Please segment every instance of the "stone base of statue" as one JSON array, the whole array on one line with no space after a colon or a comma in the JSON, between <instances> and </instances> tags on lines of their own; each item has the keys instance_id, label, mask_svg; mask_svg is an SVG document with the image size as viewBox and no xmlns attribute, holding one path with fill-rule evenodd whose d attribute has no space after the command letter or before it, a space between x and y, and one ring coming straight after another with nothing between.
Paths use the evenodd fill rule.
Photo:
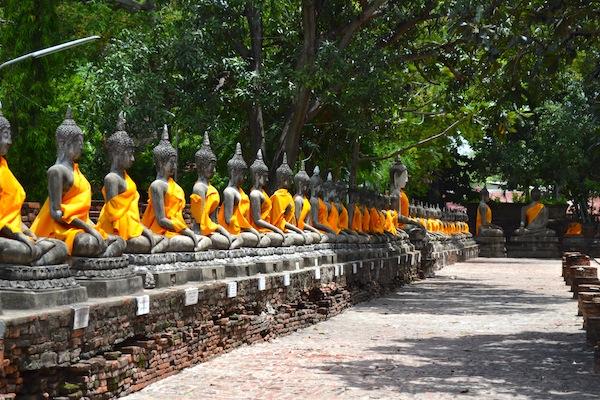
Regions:
<instances>
[{"instance_id":1,"label":"stone base of statue","mask_svg":"<svg viewBox=\"0 0 600 400\"><path fill-rule=\"evenodd\" d=\"M583 236L564 236L562 240L562 252L579 252L590 256L595 258L600 257L600 238L587 238Z\"/></svg>"},{"instance_id":2,"label":"stone base of statue","mask_svg":"<svg viewBox=\"0 0 600 400\"><path fill-rule=\"evenodd\" d=\"M0 296L3 309L32 309L47 308L87 301L87 295L86 288L81 286L72 274L68 264L43 266L9 265L1 264L0 269Z\"/></svg>"},{"instance_id":3,"label":"stone base of statue","mask_svg":"<svg viewBox=\"0 0 600 400\"><path fill-rule=\"evenodd\" d=\"M513 235L507 243L507 256L513 258L560 258L561 256L558 237L554 236L518 235Z\"/></svg>"},{"instance_id":4,"label":"stone base of statue","mask_svg":"<svg viewBox=\"0 0 600 400\"><path fill-rule=\"evenodd\" d=\"M142 279L134 273L133 269L129 264L129 259L125 256L119 257L90 258L84 257L72 257L70 261L72 273L80 285L86 288L89 297L108 297L128 295L139 293L143 290L143 286Z\"/></svg>"},{"instance_id":5,"label":"stone base of statue","mask_svg":"<svg viewBox=\"0 0 600 400\"><path fill-rule=\"evenodd\" d=\"M188 279L187 271L183 270L178 270L176 264L177 258L175 253L159 253L155 254L127 254L129 262L133 269L134 273L143 279L144 288L149 289L160 287L165 287L187 283Z\"/></svg>"},{"instance_id":6,"label":"stone base of statue","mask_svg":"<svg viewBox=\"0 0 600 400\"><path fill-rule=\"evenodd\" d=\"M470 234L462 234L453 239L458 249L458 261L463 262L469 260L469 259L478 257L480 254L480 247L473 236Z\"/></svg>"},{"instance_id":7,"label":"stone base of statue","mask_svg":"<svg viewBox=\"0 0 600 400\"><path fill-rule=\"evenodd\" d=\"M479 236L475 239L479 245L479 256L487 258L504 258L507 256L506 243L506 238L503 236Z\"/></svg>"}]
</instances>

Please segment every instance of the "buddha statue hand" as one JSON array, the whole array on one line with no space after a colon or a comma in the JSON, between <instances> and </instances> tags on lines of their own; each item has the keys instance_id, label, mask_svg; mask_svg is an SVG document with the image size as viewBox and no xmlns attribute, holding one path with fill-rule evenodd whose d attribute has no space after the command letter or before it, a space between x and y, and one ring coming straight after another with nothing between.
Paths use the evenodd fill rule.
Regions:
<instances>
[{"instance_id":1,"label":"buddha statue hand","mask_svg":"<svg viewBox=\"0 0 600 400\"><path fill-rule=\"evenodd\" d=\"M15 234L15 239L24 244L29 248L30 255L32 260L36 260L40 258L42 254L41 249L36 246L35 239L30 237L25 234L21 232L19 232Z\"/></svg>"}]
</instances>

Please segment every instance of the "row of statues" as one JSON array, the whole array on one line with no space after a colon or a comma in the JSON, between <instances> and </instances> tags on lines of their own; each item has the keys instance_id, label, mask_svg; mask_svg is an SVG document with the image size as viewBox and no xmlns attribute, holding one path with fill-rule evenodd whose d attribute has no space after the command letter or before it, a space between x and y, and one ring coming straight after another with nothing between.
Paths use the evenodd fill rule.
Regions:
<instances>
[{"instance_id":1,"label":"row of statues","mask_svg":"<svg viewBox=\"0 0 600 400\"><path fill-rule=\"evenodd\" d=\"M91 185L80 170L77 161L82 154L84 135L75 122L69 109L62 124L56 129L57 160L48 170L48 197L30 228L21 222L21 207L25 199L25 192L8 167L5 157L11 145L10 123L0 114L0 264L51 265L62 263L68 257L117 257L125 253L192 252L211 248L222 249L297 245L330 242L355 242L384 241L408 236L403 230L419 229L441 234L469 233L463 216L411 204L403 190L408 178L406 168L398 159L391 171L394 187L393 196L385 197L363 190L354 190L349 193L346 185L332 180L331 173L323 182L318 166L310 178L303 166L295 176L285 157L276 172L278 188L270 197L266 191L269 173L260 150L253 164L248 168L238 142L234 156L228 161L229 182L223 193L222 203L219 193L210 182L215 172L216 160L207 134L195 157L198 177L190 197L193 226L189 227L182 216L186 200L185 192L174 180L177 164L177 152L170 142L166 125L159 143L152 151L157 174L148 191L149 202L142 216L139 211L139 195L136 185L127 172L134 161L134 143L125 130L125 117L120 113L116 131L106 141L111 170L105 177L102 192L105 201L96 225L89 218L92 194ZM247 195L242 188L249 168L253 181L251 189ZM295 196L289 192L293 183L297 186ZM343 201L349 194L351 205L347 207Z\"/></svg>"}]
</instances>

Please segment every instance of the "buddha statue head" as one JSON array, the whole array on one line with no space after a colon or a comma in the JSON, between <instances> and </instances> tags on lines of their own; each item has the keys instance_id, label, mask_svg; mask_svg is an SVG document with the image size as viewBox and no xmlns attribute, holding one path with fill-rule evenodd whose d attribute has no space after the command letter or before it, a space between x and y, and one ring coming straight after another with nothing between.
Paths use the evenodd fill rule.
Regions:
<instances>
[{"instance_id":1,"label":"buddha statue head","mask_svg":"<svg viewBox=\"0 0 600 400\"><path fill-rule=\"evenodd\" d=\"M409 204L409 216L414 217L416 216L416 207L412 200L411 200Z\"/></svg>"},{"instance_id":2,"label":"buddha statue head","mask_svg":"<svg viewBox=\"0 0 600 400\"><path fill-rule=\"evenodd\" d=\"M169 140L169 135L166 123L163 127L161 139L157 146L153 150L153 157L158 176L159 175L168 178L172 177L175 173L177 169L177 151L171 144Z\"/></svg>"},{"instance_id":3,"label":"buddha statue head","mask_svg":"<svg viewBox=\"0 0 600 400\"><path fill-rule=\"evenodd\" d=\"M320 176L320 171L319 166L315 166L314 171L313 169L313 174L310 178L310 182L311 196L316 197L320 196L322 193L322 180Z\"/></svg>"},{"instance_id":4,"label":"buddha statue head","mask_svg":"<svg viewBox=\"0 0 600 400\"><path fill-rule=\"evenodd\" d=\"M9 122L3 115L1 109L1 103L0 106L0 157L6 156L12 143L11 126Z\"/></svg>"},{"instance_id":5,"label":"buddha statue head","mask_svg":"<svg viewBox=\"0 0 600 400\"><path fill-rule=\"evenodd\" d=\"M277 184L278 188L290 189L292 181L294 179L294 175L292 170L289 165L287 159L287 155L288 154L284 153L282 162L280 166L276 169Z\"/></svg>"},{"instance_id":6,"label":"buddha statue head","mask_svg":"<svg viewBox=\"0 0 600 400\"><path fill-rule=\"evenodd\" d=\"M336 196L335 183L333 180L332 173L328 171L327 177L325 181L322 186L322 189L324 194L324 198L329 201L334 201L336 200Z\"/></svg>"},{"instance_id":7,"label":"buddha statue head","mask_svg":"<svg viewBox=\"0 0 600 400\"><path fill-rule=\"evenodd\" d=\"M106 146L108 151L108 155L111 163L111 169L120 170L126 170L131 167L135 159L134 156L134 143L125 130L125 125L126 121L123 112L120 112L118 118L116 129L118 129L106 140Z\"/></svg>"},{"instance_id":8,"label":"buddha statue head","mask_svg":"<svg viewBox=\"0 0 600 400\"><path fill-rule=\"evenodd\" d=\"M250 169L253 179L253 183L256 188L263 188L267 184L268 180L269 170L266 164L264 163L263 158L262 150L260 148L257 152L257 156L255 160L250 167Z\"/></svg>"},{"instance_id":9,"label":"buddha statue head","mask_svg":"<svg viewBox=\"0 0 600 400\"><path fill-rule=\"evenodd\" d=\"M348 198L348 185L346 182L342 181L338 181L336 184L336 190L338 201L345 203L347 202Z\"/></svg>"},{"instance_id":10,"label":"buddha statue head","mask_svg":"<svg viewBox=\"0 0 600 400\"><path fill-rule=\"evenodd\" d=\"M213 177L215 173L217 160L216 156L212 150L209 138L208 132L205 132L204 134L202 146L200 148L195 154L195 159L198 176L209 180Z\"/></svg>"},{"instance_id":11,"label":"buddha statue head","mask_svg":"<svg viewBox=\"0 0 600 400\"><path fill-rule=\"evenodd\" d=\"M539 202L541 198L541 192L538 187L534 187L531 191L530 193L530 197L533 203L534 202Z\"/></svg>"},{"instance_id":12,"label":"buddha statue head","mask_svg":"<svg viewBox=\"0 0 600 400\"><path fill-rule=\"evenodd\" d=\"M236 148L234 156L228 161L227 166L230 178L231 183L238 187L242 185L245 179L248 167L243 157L241 148L241 144L239 142L236 144Z\"/></svg>"},{"instance_id":13,"label":"buddha statue head","mask_svg":"<svg viewBox=\"0 0 600 400\"><path fill-rule=\"evenodd\" d=\"M398 156L395 161L392 165L390 169L390 180L392 183L395 190L401 190L405 188L408 181L408 171L406 166L402 162L399 156Z\"/></svg>"},{"instance_id":14,"label":"buddha statue head","mask_svg":"<svg viewBox=\"0 0 600 400\"><path fill-rule=\"evenodd\" d=\"M294 176L294 180L296 188L298 193L304 195L308 194L311 179L306 172L305 167L305 162L306 161L302 160L300 169L296 175Z\"/></svg>"},{"instance_id":15,"label":"buddha statue head","mask_svg":"<svg viewBox=\"0 0 600 400\"><path fill-rule=\"evenodd\" d=\"M72 117L72 111L69 105L66 112L65 118L56 130L56 141L58 156L61 159L72 161L75 161L79 159L81 155L83 147L83 133Z\"/></svg>"},{"instance_id":16,"label":"buddha statue head","mask_svg":"<svg viewBox=\"0 0 600 400\"><path fill-rule=\"evenodd\" d=\"M486 187L485 187L481 190L480 194L481 198L482 201L487 203L489 201L490 197L489 191L488 191Z\"/></svg>"}]
</instances>

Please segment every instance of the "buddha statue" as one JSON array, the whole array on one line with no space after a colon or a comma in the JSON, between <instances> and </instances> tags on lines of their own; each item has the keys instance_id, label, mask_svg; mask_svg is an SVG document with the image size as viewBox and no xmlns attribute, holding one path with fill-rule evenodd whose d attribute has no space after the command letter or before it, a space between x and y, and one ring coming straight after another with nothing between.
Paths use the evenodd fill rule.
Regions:
<instances>
[{"instance_id":1,"label":"buddha statue","mask_svg":"<svg viewBox=\"0 0 600 400\"><path fill-rule=\"evenodd\" d=\"M139 211L139 195L136 185L127 173L127 169L131 167L134 160L134 143L125 130L125 122L124 114L120 112L116 130L107 140L107 148L111 166L110 171L105 177L102 192L105 203L98 218L97 227L107 233L121 237L126 243L125 253L155 253L167 251L169 244L168 239L151 231L141 223Z\"/></svg>"},{"instance_id":2,"label":"buddha statue","mask_svg":"<svg viewBox=\"0 0 600 400\"><path fill-rule=\"evenodd\" d=\"M349 192L349 221L352 231L360 235L364 234L363 233L362 222L362 215L361 208L358 191L353 188Z\"/></svg>"},{"instance_id":3,"label":"buddha statue","mask_svg":"<svg viewBox=\"0 0 600 400\"><path fill-rule=\"evenodd\" d=\"M237 142L235 154L228 162L229 182L223 193L223 203L220 208L218 214L218 223L226 229L231 235L241 235L244 247L268 247L272 244L269 237L260 233L251 225L250 204L250 199L241 187L245 179L248 168L241 151L241 144Z\"/></svg>"},{"instance_id":4,"label":"buddha statue","mask_svg":"<svg viewBox=\"0 0 600 400\"><path fill-rule=\"evenodd\" d=\"M492 224L492 213L491 209L488 204L490 197L489 192L487 188L483 188L480 193L481 199L477 209L476 224L476 236L482 236L497 237L504 236L502 228L496 225Z\"/></svg>"},{"instance_id":5,"label":"buddha statue","mask_svg":"<svg viewBox=\"0 0 600 400\"><path fill-rule=\"evenodd\" d=\"M520 227L514 233L515 236L549 236L553 237L557 234L552 230L547 228L548 218L548 209L540 202L541 194L539 188L533 188L530 193L531 203L523 207L521 211L521 220Z\"/></svg>"},{"instance_id":6,"label":"buddha statue","mask_svg":"<svg viewBox=\"0 0 600 400\"><path fill-rule=\"evenodd\" d=\"M327 224L335 233L338 237L338 241L344 241L345 238L341 236L341 230L339 226L339 216L340 218L339 210L335 204L336 196L336 192L335 183L333 180L331 172L329 172L325 181L322 186L323 190L323 200L326 207L327 213Z\"/></svg>"},{"instance_id":7,"label":"buddha statue","mask_svg":"<svg viewBox=\"0 0 600 400\"><path fill-rule=\"evenodd\" d=\"M287 237L282 230L270 223L270 218L272 207L272 203L270 198L266 192L265 187L268 181L269 171L263 159L262 150L258 149L257 157L250 167L253 183L249 196L250 200L250 222L253 228L270 239L270 246L274 247L278 247L283 245L288 246L293 243L293 238Z\"/></svg>"},{"instance_id":8,"label":"buddha statue","mask_svg":"<svg viewBox=\"0 0 600 400\"><path fill-rule=\"evenodd\" d=\"M54 265L63 263L67 256L67 248L64 242L55 239L39 238L22 222L21 209L26 197L25 191L8 167L6 156L12 143L11 126L0 110L0 264L35 265Z\"/></svg>"},{"instance_id":9,"label":"buddha statue","mask_svg":"<svg viewBox=\"0 0 600 400\"><path fill-rule=\"evenodd\" d=\"M205 236L210 238L213 248L222 250L229 249L235 249L242 246L243 240L241 236L232 234L222 226L217 223L217 212L220 202L220 197L219 193L214 186L210 183L210 179L214 176L217 159L211 147L208 133L205 133L202 146L195 155L198 178L193 188L193 193L190 197L190 201L191 213L194 220L193 229L196 234Z\"/></svg>"},{"instance_id":10,"label":"buddha statue","mask_svg":"<svg viewBox=\"0 0 600 400\"><path fill-rule=\"evenodd\" d=\"M307 239L306 244L316 244L321 242L321 233L307 222L311 212L311 206L309 198L308 199L310 188L310 178L305 170L305 163L302 159L300 171L294 176L294 181L296 188L296 193L294 197L294 224L298 229L302 230Z\"/></svg>"},{"instance_id":11,"label":"buddha statue","mask_svg":"<svg viewBox=\"0 0 600 400\"><path fill-rule=\"evenodd\" d=\"M168 128L164 124L161 140L153 150L153 157L157 173L156 178L150 185L148 191L149 201L142 218L142 223L156 234L166 236L169 240L168 252L186 252L207 250L212 244L209 238L202 236L197 236L188 226L183 217L183 212L186 202L185 194L182 188L177 184L173 178L177 168L177 151L171 144L169 140Z\"/></svg>"},{"instance_id":12,"label":"buddha statue","mask_svg":"<svg viewBox=\"0 0 600 400\"><path fill-rule=\"evenodd\" d=\"M323 199L323 183L320 174L320 170L318 166L316 166L310 179L311 196L310 200L311 210L311 225L320 231L323 235L321 242L333 242L337 241L335 230L328 224L328 209Z\"/></svg>"},{"instance_id":13,"label":"buddha statue","mask_svg":"<svg viewBox=\"0 0 600 400\"><path fill-rule=\"evenodd\" d=\"M91 205L92 192L90 184L80 170L76 162L81 155L83 147L83 133L72 118L72 113L69 106L63 123L56 129L57 161L47 170L49 196L32 225L30 230L39 237L47 237L64 241L69 255L83 257L117 257L122 255L126 247L125 241L120 237L108 234L99 228L95 227L89 217L89 212Z\"/></svg>"},{"instance_id":14,"label":"buddha statue","mask_svg":"<svg viewBox=\"0 0 600 400\"><path fill-rule=\"evenodd\" d=\"M286 237L286 242L290 242L287 237L291 237L293 245L312 244L312 236L305 234L300 228L296 227L293 223L295 216L295 205L294 200L289 191L294 175L287 161L287 154L284 152L282 163L276 170L277 185L278 189L273 194L270 199L272 206L270 214L270 223L282 231Z\"/></svg>"},{"instance_id":15,"label":"buddha statue","mask_svg":"<svg viewBox=\"0 0 600 400\"><path fill-rule=\"evenodd\" d=\"M397 202L394 208L398 210L398 220L401 225L400 228L409 233L415 229L427 230L426 228L420 221L409 218L409 199L404 190L409 178L407 168L398 157L390 169L390 179L393 185L392 192L392 196L395 202ZM419 212L421 211L417 206L417 217L420 217Z\"/></svg>"},{"instance_id":16,"label":"buddha statue","mask_svg":"<svg viewBox=\"0 0 600 400\"><path fill-rule=\"evenodd\" d=\"M338 224L341 233L347 236L347 241L350 243L354 243L359 241L358 233L351 228L350 223L350 214L348 210L347 203L346 199L348 198L348 185L342 181L337 181L335 188L335 204L338 210L339 215Z\"/></svg>"}]
</instances>

